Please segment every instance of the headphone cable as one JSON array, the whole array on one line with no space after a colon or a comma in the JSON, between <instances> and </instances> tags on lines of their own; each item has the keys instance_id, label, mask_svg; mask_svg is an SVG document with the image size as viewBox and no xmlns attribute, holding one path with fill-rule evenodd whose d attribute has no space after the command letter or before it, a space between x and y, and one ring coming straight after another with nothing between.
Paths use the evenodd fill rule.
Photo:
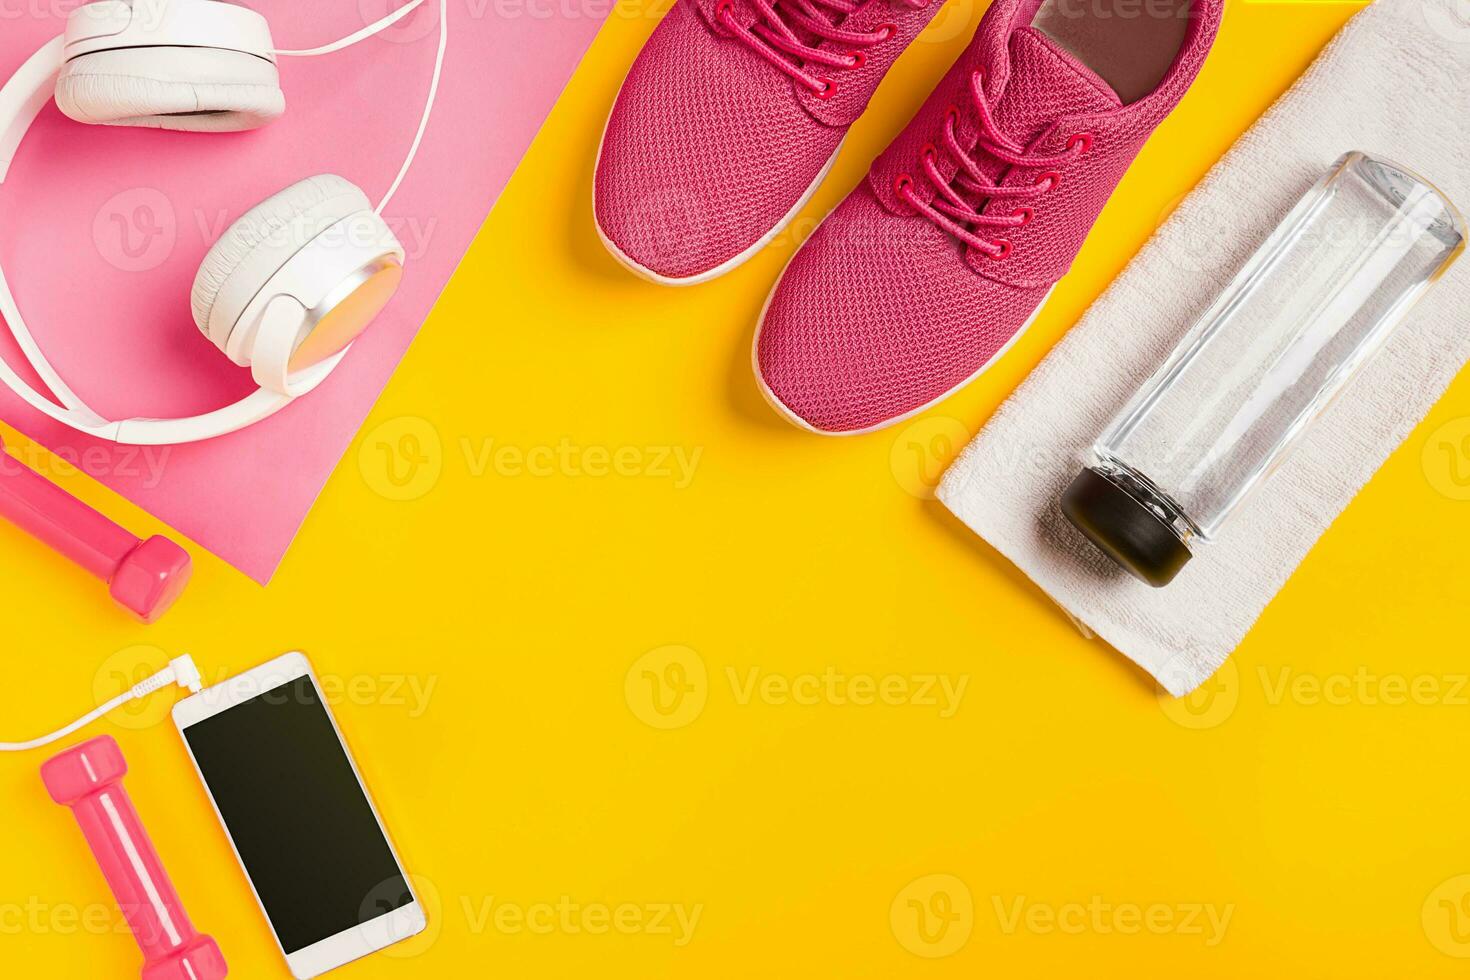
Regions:
<instances>
[{"instance_id":1,"label":"headphone cable","mask_svg":"<svg viewBox=\"0 0 1470 980\"><path fill-rule=\"evenodd\" d=\"M410 0L412 1L383 18L339 40L313 48L303 49L272 49L272 53L279 56L308 57L330 54L342 50L385 30L407 16L423 4L425 0Z\"/></svg>"},{"instance_id":2,"label":"headphone cable","mask_svg":"<svg viewBox=\"0 0 1470 980\"><path fill-rule=\"evenodd\" d=\"M438 45L428 95L415 135L400 169L384 195L375 208L375 212L380 215L398 191L418 153L438 94L448 42L448 0L439 0ZM273 49L272 53L279 56L308 57L335 53L382 32L406 17L421 6L426 0L411 1L383 18L339 40L313 48L303 49Z\"/></svg>"}]
</instances>

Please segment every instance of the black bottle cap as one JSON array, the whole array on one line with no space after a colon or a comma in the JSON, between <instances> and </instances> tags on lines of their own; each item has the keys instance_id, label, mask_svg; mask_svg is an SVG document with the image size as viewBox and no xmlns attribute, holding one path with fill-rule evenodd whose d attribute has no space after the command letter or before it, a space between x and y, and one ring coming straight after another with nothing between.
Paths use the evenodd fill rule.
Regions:
<instances>
[{"instance_id":1,"label":"black bottle cap","mask_svg":"<svg viewBox=\"0 0 1470 980\"><path fill-rule=\"evenodd\" d=\"M1169 524L1124 489L1094 469L1083 469L1062 495L1061 508L1065 516L1102 551L1137 578L1156 588L1169 584L1192 557L1188 548Z\"/></svg>"}]
</instances>

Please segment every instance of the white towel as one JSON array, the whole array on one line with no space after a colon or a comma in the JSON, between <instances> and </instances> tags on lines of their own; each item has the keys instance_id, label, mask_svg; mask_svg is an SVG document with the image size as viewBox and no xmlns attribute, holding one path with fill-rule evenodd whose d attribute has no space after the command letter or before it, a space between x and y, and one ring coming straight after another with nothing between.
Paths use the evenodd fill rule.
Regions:
<instances>
[{"instance_id":1,"label":"white towel","mask_svg":"<svg viewBox=\"0 0 1470 980\"><path fill-rule=\"evenodd\" d=\"M938 496L957 516L1019 567L1073 617L1150 672L1171 693L1180 697L1207 680L1233 651L1320 536L1435 402L1470 355L1470 257L1460 262L1426 295L1381 353L1215 542L1202 547L1171 586L1155 591L1111 565L1058 513L1058 496L1078 471L1086 449L1302 194L1348 149L1381 155L1425 176L1463 209L1470 206L1470 26L1454 8L1455 0L1381 0L1348 23L1312 67L1224 157L1079 322L1007 401L949 469Z\"/></svg>"}]
</instances>

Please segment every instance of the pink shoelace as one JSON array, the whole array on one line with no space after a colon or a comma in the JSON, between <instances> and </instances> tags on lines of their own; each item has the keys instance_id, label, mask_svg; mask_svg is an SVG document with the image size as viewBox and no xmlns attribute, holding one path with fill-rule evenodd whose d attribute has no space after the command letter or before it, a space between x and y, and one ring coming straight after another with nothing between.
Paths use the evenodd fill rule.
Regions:
<instances>
[{"instance_id":1,"label":"pink shoelace","mask_svg":"<svg viewBox=\"0 0 1470 980\"><path fill-rule=\"evenodd\" d=\"M829 100L836 91L836 84L828 77L810 74L802 65L809 64L828 67L837 71L857 69L867 62L865 48L884 42L897 33L897 25L887 23L870 32L845 31L837 24L853 12L862 4L845 0L750 0L760 16L753 24L744 24L736 17L734 0L718 0L715 19L760 57L807 88L820 98ZM932 0L895 0L912 9L922 9ZM845 46L847 51L834 51L821 47L824 42Z\"/></svg>"},{"instance_id":2,"label":"pink shoelace","mask_svg":"<svg viewBox=\"0 0 1470 980\"><path fill-rule=\"evenodd\" d=\"M961 145L958 136L959 109L951 105L946 114L942 147L959 165L952 181L945 179L939 168L939 148L931 143L925 147L921 158L922 174L938 193L932 201L924 201L917 192L914 178L908 173L899 174L894 184L895 195L939 227L996 262L1011 256L1014 245L1006 238L986 238L974 229L987 227L1003 229L1024 227L1034 218L1034 208L1021 204L1008 214L984 214L969 202L976 199L983 205L988 199L1033 200L1053 190L1063 179L1057 169L1087 152L1093 144L1092 134L1082 133L1069 137L1065 153L1051 156L1029 155L1025 148L999 130L984 90L982 72L976 71L971 76L971 92L980 125L975 148L1008 165L1030 169L1048 168L1032 184L1002 187L985 175L974 156Z\"/></svg>"}]
</instances>

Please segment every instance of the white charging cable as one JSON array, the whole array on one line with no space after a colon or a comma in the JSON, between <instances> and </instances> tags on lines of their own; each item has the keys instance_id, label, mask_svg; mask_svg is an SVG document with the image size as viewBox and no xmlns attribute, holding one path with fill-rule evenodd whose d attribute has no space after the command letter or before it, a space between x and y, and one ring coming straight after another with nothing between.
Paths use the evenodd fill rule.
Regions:
<instances>
[{"instance_id":1,"label":"white charging cable","mask_svg":"<svg viewBox=\"0 0 1470 980\"><path fill-rule=\"evenodd\" d=\"M202 690L202 677L191 656L186 654L171 661L167 667L95 709L63 729L27 742L13 743L0 743L0 751L9 752L27 751L45 746L64 738L85 727L131 701L143 698L174 683L195 695Z\"/></svg>"}]
</instances>

